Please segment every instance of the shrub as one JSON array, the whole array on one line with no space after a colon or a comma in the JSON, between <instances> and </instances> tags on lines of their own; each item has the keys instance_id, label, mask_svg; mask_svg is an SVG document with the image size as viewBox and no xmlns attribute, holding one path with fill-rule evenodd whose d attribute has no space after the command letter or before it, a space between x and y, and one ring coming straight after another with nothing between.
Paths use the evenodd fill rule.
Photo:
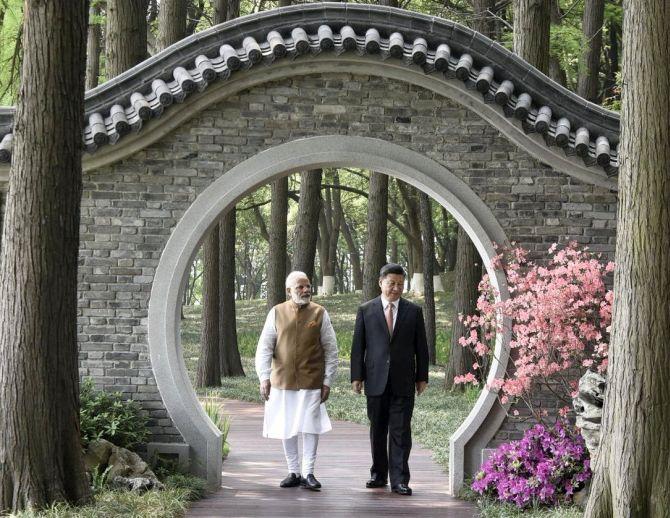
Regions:
<instances>
[{"instance_id":1,"label":"shrub","mask_svg":"<svg viewBox=\"0 0 670 518\"><path fill-rule=\"evenodd\" d=\"M590 463L583 439L571 425L559 420L550 430L540 423L526 431L521 440L503 444L497 448L483 465L481 471L476 474L471 486L477 493L524 508L542 505L558 505L570 503L574 492L582 488L591 477Z\"/></svg>"},{"instance_id":2,"label":"shrub","mask_svg":"<svg viewBox=\"0 0 670 518\"><path fill-rule=\"evenodd\" d=\"M82 442L85 447L89 442L101 439L105 439L118 446L129 449L134 446L145 441L149 434L146 417L142 414L140 406L136 402L124 400L120 393L109 393L95 390L93 380L87 379L81 384L80 395L80 417Z\"/></svg>"},{"instance_id":3,"label":"shrub","mask_svg":"<svg viewBox=\"0 0 670 518\"><path fill-rule=\"evenodd\" d=\"M470 334L460 339L461 345L473 348L477 356L491 355L491 346L497 333L503 332L503 316L510 321L512 337L509 346L513 351L514 370L503 378L495 380L489 388L502 391L501 402L519 398L525 401L539 422L543 414L534 409L530 397L532 385L537 384L546 386L566 405L571 404L571 397L577 386L576 371L589 367L604 373L607 366L607 355L611 317L612 291L606 289L604 277L615 268L613 263L602 263L600 258L571 243L559 251L554 244L549 250L549 259L546 265L539 265L527 260L528 252L521 248L507 250L495 258L492 265L505 273L511 297L504 301L495 301L495 292L487 275L480 284L480 296L477 303L478 315L466 316L463 321ZM478 383L476 376L471 373L455 378L456 383ZM472 368L476 369L480 366L475 363ZM567 412L567 406L562 409L562 413Z\"/></svg>"},{"instance_id":4,"label":"shrub","mask_svg":"<svg viewBox=\"0 0 670 518\"><path fill-rule=\"evenodd\" d=\"M230 426L230 419L222 410L222 404L216 401L211 393L208 393L205 400L202 403L203 409L212 422L219 430L222 434L222 458L225 459L229 453L230 447L227 438Z\"/></svg>"}]
</instances>

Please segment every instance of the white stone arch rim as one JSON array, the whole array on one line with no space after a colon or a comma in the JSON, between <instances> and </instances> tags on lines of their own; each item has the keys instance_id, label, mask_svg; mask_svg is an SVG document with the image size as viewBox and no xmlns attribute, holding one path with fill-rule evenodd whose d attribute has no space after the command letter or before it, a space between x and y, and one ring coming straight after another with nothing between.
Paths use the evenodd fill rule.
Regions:
<instances>
[{"instance_id":1,"label":"white stone arch rim","mask_svg":"<svg viewBox=\"0 0 670 518\"><path fill-rule=\"evenodd\" d=\"M505 278L498 272L490 269L490 260L496 253L496 246L508 243L504 231L484 202L462 181L440 164L414 151L379 139L343 136L319 136L292 141L266 150L233 167L201 193L185 213L174 229L161 256L152 287L148 316L148 340L152 366L158 387L169 414L190 448L191 471L207 479L209 487L219 487L221 480L221 435L201 408L187 373L181 349L179 304L183 282L189 266L208 230L214 226L219 216L246 193L276 178L298 171L331 167L355 167L369 169L402 179L425 192L449 210L469 235L486 264L494 286L503 299L508 296ZM497 430L504 417L504 411L496 402L496 395L484 389L470 414L450 440L450 490L454 493L462 484L466 471L471 473L478 465L479 453ZM509 336L498 335L495 347L495 358L488 379L502 376L507 366Z\"/></svg>"}]
</instances>

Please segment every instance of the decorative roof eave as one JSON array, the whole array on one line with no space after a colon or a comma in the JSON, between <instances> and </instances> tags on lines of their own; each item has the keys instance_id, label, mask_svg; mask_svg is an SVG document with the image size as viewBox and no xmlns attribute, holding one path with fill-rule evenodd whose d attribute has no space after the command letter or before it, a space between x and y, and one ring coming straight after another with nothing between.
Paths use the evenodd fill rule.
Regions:
<instances>
[{"instance_id":1,"label":"decorative roof eave","mask_svg":"<svg viewBox=\"0 0 670 518\"><path fill-rule=\"evenodd\" d=\"M175 109L173 102L181 103L192 93L206 91L219 84L232 81L240 74L249 75L260 64L273 65L261 71L266 82L270 71L289 60L293 67L302 61L314 60L351 62L353 57L394 69L402 68L452 86L459 85L481 104L497 104L504 115L534 137L535 142L544 140L545 147L559 146L572 163L575 154L598 177L612 177L618 172L618 145L619 115L589 102L553 82L517 56L482 35L451 21L387 7L334 3L322 3L295 6L263 12L234 20L194 35L181 41L108 82L88 92L86 96L86 126L83 137L86 150L94 156L118 141L135 140L130 131L140 132L150 119L163 118ZM11 160L11 130L14 108L0 108L0 162ZM614 178L598 182L616 188ZM0 183L4 168L0 165Z\"/></svg>"}]
</instances>

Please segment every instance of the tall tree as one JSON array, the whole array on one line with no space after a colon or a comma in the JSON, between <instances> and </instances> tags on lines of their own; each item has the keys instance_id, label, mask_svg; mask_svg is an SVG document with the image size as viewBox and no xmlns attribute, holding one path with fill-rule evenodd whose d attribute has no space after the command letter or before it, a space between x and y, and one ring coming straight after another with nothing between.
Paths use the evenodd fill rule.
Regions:
<instances>
[{"instance_id":1,"label":"tall tree","mask_svg":"<svg viewBox=\"0 0 670 518\"><path fill-rule=\"evenodd\" d=\"M269 252L267 290L267 304L270 308L286 300L285 280L287 273L287 224L288 202L288 176L274 181L271 185L271 208L269 236Z\"/></svg>"},{"instance_id":2,"label":"tall tree","mask_svg":"<svg viewBox=\"0 0 670 518\"><path fill-rule=\"evenodd\" d=\"M381 294L378 282L380 269L386 262L387 226L387 220L385 216L388 212L388 176L381 173L370 172L369 193L367 211L367 240L365 244L363 267L363 291L362 296L363 300L369 300Z\"/></svg>"},{"instance_id":3,"label":"tall tree","mask_svg":"<svg viewBox=\"0 0 670 518\"><path fill-rule=\"evenodd\" d=\"M421 234L420 211L418 197L418 191L410 185L397 179L396 182L404 204L405 210L404 214L409 231L407 235L418 237L418 239L408 239L407 244L409 256L411 260L409 265L411 277L410 290L418 294L423 294L424 288L423 249L421 238Z\"/></svg>"},{"instance_id":4,"label":"tall tree","mask_svg":"<svg viewBox=\"0 0 670 518\"><path fill-rule=\"evenodd\" d=\"M496 39L497 35L497 27L496 18L493 14L495 7L495 0L471 0L474 14L472 24L472 28L477 31L492 39Z\"/></svg>"},{"instance_id":5,"label":"tall tree","mask_svg":"<svg viewBox=\"0 0 670 518\"><path fill-rule=\"evenodd\" d=\"M471 371L474 357L470 350L460 345L459 339L469 332L460 320L458 315L470 315L475 313L478 294L478 285L481 278L482 265L480 257L474 245L465 231L459 225L454 284L454 315L452 319L452 334L449 361L445 371L445 389L454 389L454 377ZM457 386L462 388L463 384Z\"/></svg>"},{"instance_id":6,"label":"tall tree","mask_svg":"<svg viewBox=\"0 0 670 518\"><path fill-rule=\"evenodd\" d=\"M549 66L547 75L553 80L564 87L567 85L567 78L566 73L562 66L558 56L554 53L550 53L549 60ZM560 6L560 0L550 0L550 17L552 26L557 26L561 25L563 16Z\"/></svg>"},{"instance_id":7,"label":"tall tree","mask_svg":"<svg viewBox=\"0 0 670 518\"><path fill-rule=\"evenodd\" d=\"M241 361L238 344L236 320L235 297L235 248L236 210L233 205L222 218L218 227L220 231L219 237L220 251L220 266L221 270L219 287L220 307L219 327L221 375L226 376L245 376Z\"/></svg>"},{"instance_id":8,"label":"tall tree","mask_svg":"<svg viewBox=\"0 0 670 518\"><path fill-rule=\"evenodd\" d=\"M613 316L601 445L585 517L665 517L670 509L670 472L666 463L670 455L670 362L670 232L670 105L668 94L670 87L670 6L666 0L624 0L622 75L622 97L619 186Z\"/></svg>"},{"instance_id":9,"label":"tall tree","mask_svg":"<svg viewBox=\"0 0 670 518\"><path fill-rule=\"evenodd\" d=\"M605 0L585 0L583 19L582 24L584 41L582 47L582 53L579 65L579 73L577 91L579 95L593 102L599 102L599 76L601 59L602 41L602 31L604 19L604 14Z\"/></svg>"},{"instance_id":10,"label":"tall tree","mask_svg":"<svg viewBox=\"0 0 670 518\"><path fill-rule=\"evenodd\" d=\"M424 292L424 315L429 354L429 360L432 365L436 365L436 326L434 288L434 283L433 279L434 271L435 253L431 203L427 194L420 191L419 196L421 231L423 242L422 250L423 254Z\"/></svg>"},{"instance_id":11,"label":"tall tree","mask_svg":"<svg viewBox=\"0 0 670 518\"><path fill-rule=\"evenodd\" d=\"M100 22L100 7L96 4L92 4L89 10L89 21L87 45L86 80L86 90L94 88L98 85L98 81L100 70L101 38L102 38Z\"/></svg>"},{"instance_id":12,"label":"tall tree","mask_svg":"<svg viewBox=\"0 0 670 518\"><path fill-rule=\"evenodd\" d=\"M550 0L514 0L514 11L513 44L514 52L543 73L547 74L549 66L550 7Z\"/></svg>"},{"instance_id":13,"label":"tall tree","mask_svg":"<svg viewBox=\"0 0 670 518\"><path fill-rule=\"evenodd\" d=\"M220 329L219 288L220 284L219 273L220 250L218 225L210 232L203 243L202 252L203 259L202 306L201 348L197 366L196 381L196 387L221 386L220 341L219 333Z\"/></svg>"},{"instance_id":14,"label":"tall tree","mask_svg":"<svg viewBox=\"0 0 670 518\"><path fill-rule=\"evenodd\" d=\"M187 0L161 0L158 18L158 36L157 41L158 49L162 50L179 41L186 36L187 20Z\"/></svg>"},{"instance_id":15,"label":"tall tree","mask_svg":"<svg viewBox=\"0 0 670 518\"><path fill-rule=\"evenodd\" d=\"M86 1L52 0L25 0L24 5L22 83L20 89L14 129L14 143L0 259L0 513L47 506L56 501L79 503L90 499L90 489L85 474L80 438L77 341L76 337L78 249L82 184L81 153L81 132L84 120L84 78L88 7Z\"/></svg>"},{"instance_id":16,"label":"tall tree","mask_svg":"<svg viewBox=\"0 0 670 518\"><path fill-rule=\"evenodd\" d=\"M353 231L351 226L347 221L341 203L341 197L338 196L335 200L334 209L339 212L339 218L341 222L341 230L349 251L349 261L351 265L353 276L353 290L361 290L363 285L363 274L361 265L360 252L358 241Z\"/></svg>"},{"instance_id":17,"label":"tall tree","mask_svg":"<svg viewBox=\"0 0 670 518\"><path fill-rule=\"evenodd\" d=\"M339 176L336 171L326 173L326 177L334 187L324 186L323 190L322 209L319 217L320 239L320 245L319 254L322 273L322 278L321 283L324 295L330 295L334 292L335 278L335 273L337 258L337 247L339 238L341 223L341 212L333 207L340 204ZM333 200L338 197L337 201Z\"/></svg>"},{"instance_id":18,"label":"tall tree","mask_svg":"<svg viewBox=\"0 0 670 518\"><path fill-rule=\"evenodd\" d=\"M118 75L144 60L147 55L147 25L146 21L147 9L147 0L107 0L107 6L106 10L107 18L105 40L106 55L105 66L105 74L108 80Z\"/></svg>"},{"instance_id":19,"label":"tall tree","mask_svg":"<svg viewBox=\"0 0 670 518\"><path fill-rule=\"evenodd\" d=\"M301 173L300 197L294 239L292 264L291 269L305 272L314 284L315 260L318 230L319 214L321 207L320 191L321 187L322 171L318 169Z\"/></svg>"}]
</instances>

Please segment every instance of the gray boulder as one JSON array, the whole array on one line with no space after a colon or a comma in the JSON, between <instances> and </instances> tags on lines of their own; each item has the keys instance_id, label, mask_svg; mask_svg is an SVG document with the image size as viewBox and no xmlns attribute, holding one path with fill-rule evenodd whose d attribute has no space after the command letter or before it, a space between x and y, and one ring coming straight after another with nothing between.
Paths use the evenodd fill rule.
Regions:
<instances>
[{"instance_id":1,"label":"gray boulder","mask_svg":"<svg viewBox=\"0 0 670 518\"><path fill-rule=\"evenodd\" d=\"M107 472L107 478L113 487L139 491L143 491L151 489L163 489L164 487L150 468L138 455L124 448L118 447L103 439L90 443L85 453L85 461L87 471L100 473Z\"/></svg>"}]
</instances>

